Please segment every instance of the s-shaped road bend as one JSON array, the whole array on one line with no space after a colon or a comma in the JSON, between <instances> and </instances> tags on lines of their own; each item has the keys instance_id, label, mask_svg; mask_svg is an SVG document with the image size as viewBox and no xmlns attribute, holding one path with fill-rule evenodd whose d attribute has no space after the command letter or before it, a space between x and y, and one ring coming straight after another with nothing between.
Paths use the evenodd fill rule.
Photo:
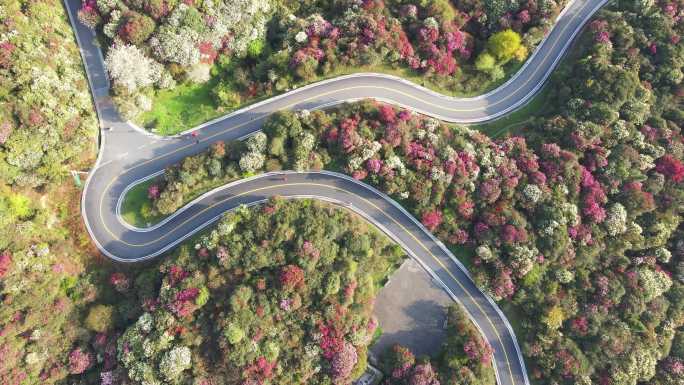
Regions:
<instances>
[{"instance_id":1,"label":"s-shaped road bend","mask_svg":"<svg viewBox=\"0 0 684 385\"><path fill-rule=\"evenodd\" d=\"M484 95L471 98L454 98L441 95L399 78L380 74L367 73L344 76L312 84L255 104L197 127L200 144L182 135L163 138L147 133L121 118L109 98L109 85L100 50L96 44L93 31L80 24L75 17L80 4L80 0L64 0L81 52L101 127L98 159L86 182L82 198L82 213L87 229L98 248L111 259L123 262L142 261L162 254L216 220L221 214L242 204L257 204L275 195L290 198L313 198L329 201L354 211L373 223L398 243L438 281L454 300L462 304L473 321L493 348L493 360L497 382L501 385L529 385L524 361L513 330L498 306L475 285L464 266L416 220L389 197L369 186L344 175L328 172L285 172L264 174L226 185L203 195L157 225L146 228L136 228L124 222L118 214L122 196L131 186L162 173L165 168L205 149L214 141L239 139L259 130L264 119L274 112L283 109L318 109L348 101L371 98L391 103L450 122L471 123L496 119L525 104L539 90L583 26L608 0L572 0L558 18L555 25L518 73L500 87Z\"/></svg>"}]
</instances>

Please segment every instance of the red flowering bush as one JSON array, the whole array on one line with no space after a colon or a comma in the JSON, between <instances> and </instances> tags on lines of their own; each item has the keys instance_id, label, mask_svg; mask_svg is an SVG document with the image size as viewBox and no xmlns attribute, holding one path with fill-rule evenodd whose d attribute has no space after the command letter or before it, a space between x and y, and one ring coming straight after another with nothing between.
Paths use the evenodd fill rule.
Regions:
<instances>
[{"instance_id":1,"label":"red flowering bush","mask_svg":"<svg viewBox=\"0 0 684 385\"><path fill-rule=\"evenodd\" d=\"M684 165L681 161L670 154L667 154L657 160L656 165L656 171L657 171L664 175L670 180L675 183L681 183L684 179Z\"/></svg>"},{"instance_id":2,"label":"red flowering bush","mask_svg":"<svg viewBox=\"0 0 684 385\"><path fill-rule=\"evenodd\" d=\"M171 265L168 270L169 286L175 286L181 282L188 277L189 273L180 266L176 265Z\"/></svg>"},{"instance_id":3,"label":"red flowering bush","mask_svg":"<svg viewBox=\"0 0 684 385\"><path fill-rule=\"evenodd\" d=\"M464 351L468 358L472 360L480 362L482 364L490 364L493 351L490 345L481 337L476 336L468 340L464 345Z\"/></svg>"},{"instance_id":4,"label":"red flowering bush","mask_svg":"<svg viewBox=\"0 0 684 385\"><path fill-rule=\"evenodd\" d=\"M302 268L298 266L294 265L287 265L281 269L279 276L279 280L282 288L285 290L291 290L303 287L304 283L304 272Z\"/></svg>"},{"instance_id":5,"label":"red flowering bush","mask_svg":"<svg viewBox=\"0 0 684 385\"><path fill-rule=\"evenodd\" d=\"M10 251L8 250L4 250L0 255L0 279L4 277L9 271L12 263L12 255Z\"/></svg>"},{"instance_id":6,"label":"red flowering bush","mask_svg":"<svg viewBox=\"0 0 684 385\"><path fill-rule=\"evenodd\" d=\"M124 292L128 290L130 286L129 280L124 273L119 272L115 272L110 275L109 283L119 292Z\"/></svg>"},{"instance_id":7,"label":"red flowering bush","mask_svg":"<svg viewBox=\"0 0 684 385\"><path fill-rule=\"evenodd\" d=\"M8 41L0 43L0 68L6 69L10 68L12 52L16 49L16 46Z\"/></svg>"},{"instance_id":8,"label":"red flowering bush","mask_svg":"<svg viewBox=\"0 0 684 385\"><path fill-rule=\"evenodd\" d=\"M385 368L393 380L398 380L405 378L415 364L415 357L409 349L400 345L393 345L389 352L385 353L384 357L385 359Z\"/></svg>"},{"instance_id":9,"label":"red flowering bush","mask_svg":"<svg viewBox=\"0 0 684 385\"><path fill-rule=\"evenodd\" d=\"M423 215L421 220L424 225L428 230L432 231L436 229L442 222L442 213L436 210L428 212Z\"/></svg>"}]
</instances>

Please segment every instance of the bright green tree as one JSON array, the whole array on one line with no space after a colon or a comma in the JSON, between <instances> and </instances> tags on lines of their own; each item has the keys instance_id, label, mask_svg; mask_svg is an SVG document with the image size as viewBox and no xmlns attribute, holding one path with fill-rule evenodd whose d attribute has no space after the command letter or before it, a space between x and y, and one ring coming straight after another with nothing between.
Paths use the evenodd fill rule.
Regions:
<instances>
[{"instance_id":1,"label":"bright green tree","mask_svg":"<svg viewBox=\"0 0 684 385\"><path fill-rule=\"evenodd\" d=\"M507 61L508 60L515 56L516 52L520 50L522 46L522 39L520 34L510 29L493 34L490 38L487 45L487 50L501 62Z\"/></svg>"},{"instance_id":2,"label":"bright green tree","mask_svg":"<svg viewBox=\"0 0 684 385\"><path fill-rule=\"evenodd\" d=\"M477 58L475 62L476 68L481 71L487 72L493 69L496 65L496 59L491 54L484 50Z\"/></svg>"}]
</instances>

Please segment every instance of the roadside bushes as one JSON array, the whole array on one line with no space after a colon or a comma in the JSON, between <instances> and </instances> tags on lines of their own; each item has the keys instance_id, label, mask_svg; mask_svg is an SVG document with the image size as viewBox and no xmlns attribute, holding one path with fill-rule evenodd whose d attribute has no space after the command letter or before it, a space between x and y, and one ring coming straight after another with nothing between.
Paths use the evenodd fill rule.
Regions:
<instances>
[{"instance_id":1,"label":"roadside bushes","mask_svg":"<svg viewBox=\"0 0 684 385\"><path fill-rule=\"evenodd\" d=\"M105 3L87 0L79 12L81 22L100 31L106 39L109 51L125 44L133 45L159 69L160 82L150 82L140 87L117 90L116 104L132 118L145 111L126 101L144 97L153 99L157 90L175 87L176 83L203 83L213 77L212 94L218 108L232 109L249 100L278 93L337 72L347 72L359 67L405 69L423 77L429 85L457 93L478 93L505 75L504 65L512 59L522 61L538 41L539 29L548 26L563 4L544 6L514 2L505 6L505 11L486 8L488 14L497 14L496 19L488 19L479 4L433 0L413 3L370 0L359 3L354 1L303 3L284 1L247 1L192 4L174 1L161 1ZM496 59L496 65L487 65L488 57L483 50L489 50Z\"/></svg>"},{"instance_id":2,"label":"roadside bushes","mask_svg":"<svg viewBox=\"0 0 684 385\"><path fill-rule=\"evenodd\" d=\"M78 18L84 24L101 32L108 46L106 50L110 79L126 87L115 89L116 96L115 101L128 118L135 118L141 113L152 108L152 100L147 102L149 108L135 108L141 98L150 99L156 90L174 87L177 81L203 82L208 80L209 70L219 51L231 58L260 53L259 41L263 42L267 21L273 5L270 1L221 1L214 3L191 4L174 1L153 0L144 2L128 1L117 2L89 1L84 2Z\"/></svg>"},{"instance_id":3,"label":"roadside bushes","mask_svg":"<svg viewBox=\"0 0 684 385\"><path fill-rule=\"evenodd\" d=\"M170 167L166 170L160 183L154 185L153 194L147 194L153 206L147 216L169 215L199 194L212 188L247 175L252 172L263 167L263 155L258 150L260 145L251 145L247 146L241 142L224 143L220 141L213 144L207 152L186 158L179 164ZM249 139L249 143L257 139Z\"/></svg>"},{"instance_id":4,"label":"roadside bushes","mask_svg":"<svg viewBox=\"0 0 684 385\"><path fill-rule=\"evenodd\" d=\"M522 38L523 28L509 29L494 34L486 43L491 32L473 27L474 20L447 2L430 1L417 4L393 2L367 1L361 6L345 2L333 6L320 4L304 8L308 11L291 14L283 9L276 13L269 33L270 55L256 63L248 58L236 61L219 61L217 72L222 81L213 89L220 105L231 106L238 93L243 100L262 94L269 95L289 89L294 85L312 81L340 69L363 66L388 66L413 70L433 85L456 92L479 92L491 82L505 75L503 66L512 59L521 61L525 59L527 50L535 45ZM490 66L483 66L483 61L491 54L479 54L477 66L472 53L484 50L488 45L497 58ZM549 13L538 18L550 17Z\"/></svg>"},{"instance_id":5,"label":"roadside bushes","mask_svg":"<svg viewBox=\"0 0 684 385\"><path fill-rule=\"evenodd\" d=\"M86 347L90 333L83 325L84 313L95 295L94 287L86 276L85 261L91 261L93 254L78 210L80 191L73 184L69 170L85 170L95 157L97 122L78 50L62 2L43 0L29 2L9 0L0 3L0 235L0 384L54 384L68 382L69 372L87 372L95 360Z\"/></svg>"}]
</instances>

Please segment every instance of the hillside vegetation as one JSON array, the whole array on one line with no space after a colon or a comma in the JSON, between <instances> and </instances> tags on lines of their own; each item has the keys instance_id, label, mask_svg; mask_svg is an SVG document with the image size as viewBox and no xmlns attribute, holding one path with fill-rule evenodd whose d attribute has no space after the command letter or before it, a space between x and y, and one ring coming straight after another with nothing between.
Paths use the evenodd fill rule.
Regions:
<instances>
[{"instance_id":1,"label":"hillside vegetation","mask_svg":"<svg viewBox=\"0 0 684 385\"><path fill-rule=\"evenodd\" d=\"M216 144L210 152L189 158L167 172L152 201L153 211L174 212L202 180L280 169L330 169L345 172L386 192L420 218L426 227L454 249L469 250L473 278L500 303L515 323L533 380L543 383L678 384L684 374L679 347L672 349L683 322L684 245L680 225L684 176L684 147L681 127L684 120L682 73L684 50L679 37L683 31L680 5L669 2L650 6L629 3L601 12L583 35L578 58L553 76L548 114L533 119L520 134L495 141L472 129L451 126L386 105L372 102L357 103L326 111L279 112L270 118L260 133L243 142Z\"/></svg>"},{"instance_id":2,"label":"hillside vegetation","mask_svg":"<svg viewBox=\"0 0 684 385\"><path fill-rule=\"evenodd\" d=\"M481 93L500 83L518 68L551 27L565 1L465 1L431 0L422 1L382 0L295 1L285 0L179 2L175 1L143 0L104 1L86 0L79 14L79 20L97 31L103 43L109 75L113 82L117 104L125 118L134 119L162 134L176 133L245 104L324 78L352 72L373 71L398 75L448 94L471 95Z\"/></svg>"},{"instance_id":3,"label":"hillside vegetation","mask_svg":"<svg viewBox=\"0 0 684 385\"><path fill-rule=\"evenodd\" d=\"M107 284L108 294L91 303L84 323L96 335L86 344L80 346L80 354L91 359L78 380L87 383L130 384L347 384L361 375L367 366L367 349L380 331L378 322L372 315L375 295L404 258L404 252L383 234L360 218L344 210L309 200L288 201L274 198L260 206L240 207L221 218L216 225L182 246L155 266L111 273ZM471 373L470 377L483 376L492 384L491 349L457 307L451 310L448 334L449 340L434 365L426 361L414 368L406 366L396 380L419 381L428 375L435 381L448 378L455 372Z\"/></svg>"},{"instance_id":4,"label":"hillside vegetation","mask_svg":"<svg viewBox=\"0 0 684 385\"><path fill-rule=\"evenodd\" d=\"M85 305L97 295L97 290L86 276L89 266L96 261L80 216L79 203L80 191L74 187L68 171L88 167L94 159L96 119L81 61L71 29L60 1L46 0L35 1L5 0L0 5L0 384L53 384L80 370L70 365L69 354L78 342L89 339L80 319Z\"/></svg>"}]
</instances>

